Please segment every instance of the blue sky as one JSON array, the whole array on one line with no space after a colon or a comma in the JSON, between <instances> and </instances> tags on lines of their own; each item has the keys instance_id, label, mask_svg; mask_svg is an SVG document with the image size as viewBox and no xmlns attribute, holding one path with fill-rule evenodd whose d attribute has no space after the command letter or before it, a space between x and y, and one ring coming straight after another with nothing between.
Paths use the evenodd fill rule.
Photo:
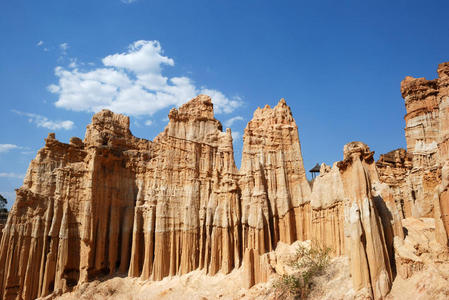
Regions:
<instances>
[{"instance_id":1,"label":"blue sky","mask_svg":"<svg viewBox=\"0 0 449 300\"><path fill-rule=\"evenodd\" d=\"M131 116L131 131L138 137L152 139L165 127L168 110L186 101L188 97L200 92L212 93L218 111L217 118L231 127L235 135L236 162L240 165L241 149L241 134L257 106L275 105L282 96L291 107L298 126L306 170L318 162L332 163L341 159L344 144L356 140L365 141L377 155L405 145L403 116L405 111L400 92L400 82L407 75L430 78L436 77L437 64L449 60L449 29L447 1L257 1L173 1L169 0L103 1L26 1L0 1L0 193L13 203L14 189L20 186L29 163L43 144L48 132L55 132L58 139L66 143L72 135L82 137L94 111L104 106Z\"/></svg>"}]
</instances>

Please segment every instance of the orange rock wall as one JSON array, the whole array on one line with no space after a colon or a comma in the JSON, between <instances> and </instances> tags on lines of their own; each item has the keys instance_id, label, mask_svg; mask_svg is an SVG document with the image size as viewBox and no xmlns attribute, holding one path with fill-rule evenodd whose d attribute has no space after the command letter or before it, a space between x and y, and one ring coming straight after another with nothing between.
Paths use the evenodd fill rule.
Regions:
<instances>
[{"instance_id":1,"label":"orange rock wall","mask_svg":"<svg viewBox=\"0 0 449 300\"><path fill-rule=\"evenodd\" d=\"M289 243L309 239L332 248L333 255L349 255L354 289L372 298L381 299L389 292L395 271L393 241L404 237L401 220L409 216L435 216L440 243L446 242L449 229L449 145L449 64L441 64L438 79L431 81L407 77L400 86L407 108L406 123L407 151L399 149L384 155L375 164L369 147L359 141L345 145L343 160L330 167L323 164L312 190L305 175L297 126L283 98L275 107L258 108L245 130L241 170L235 167L231 130L223 131L221 124L214 116L211 99L203 94L169 113L169 125L152 141L136 138L130 133L128 117L104 110L94 115L84 139L72 138L69 144L59 143L51 133L44 146L30 164L23 186L19 190L0 242L0 292L2 299L30 299L51 294L60 294L79 284L100 276L118 272L129 276L155 280L200 269L212 275L218 272L228 273L243 265L244 282L248 287L268 279L275 257L271 254L279 242Z\"/></svg>"},{"instance_id":2,"label":"orange rock wall","mask_svg":"<svg viewBox=\"0 0 449 300\"><path fill-rule=\"evenodd\" d=\"M259 256L275 248L278 241L290 243L298 239L308 239L310 212L308 198L310 191L303 166L297 129L289 108L282 99L276 107L259 109L245 131L242 169L238 172L234 160L231 130L223 132L221 124L214 118L212 100L203 94L177 109L170 110L168 127L152 141L136 138L129 131L129 118L106 110L95 114L83 140L72 138L69 145L60 142L50 133L45 145L31 163L22 187L17 192L17 198L2 237L0 248L0 294L3 299L32 299L52 293L59 294L67 291L76 285L102 275L119 272L144 279L160 280L164 277L202 269L212 275L218 272L228 273L243 264L244 255L254 254L246 265L247 270L253 274L255 283L267 278L258 271L264 258Z\"/></svg>"},{"instance_id":3,"label":"orange rock wall","mask_svg":"<svg viewBox=\"0 0 449 300\"><path fill-rule=\"evenodd\" d=\"M436 224L437 240L443 244L447 244L447 234L449 230L449 145L449 63L443 63L438 66L438 78L433 80L427 80L423 78L406 77L401 84L401 92L404 99L407 113L405 117L406 124L405 133L407 144L407 152L399 149L381 156L377 164L381 181L387 184L392 189L395 205L399 206L403 217L434 217Z\"/></svg>"}]
</instances>

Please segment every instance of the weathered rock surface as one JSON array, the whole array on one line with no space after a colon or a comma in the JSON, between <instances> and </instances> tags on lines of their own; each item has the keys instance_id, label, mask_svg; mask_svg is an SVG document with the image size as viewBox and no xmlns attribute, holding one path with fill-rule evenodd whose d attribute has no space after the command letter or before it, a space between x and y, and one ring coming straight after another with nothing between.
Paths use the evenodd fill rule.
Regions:
<instances>
[{"instance_id":1,"label":"weathered rock surface","mask_svg":"<svg viewBox=\"0 0 449 300\"><path fill-rule=\"evenodd\" d=\"M310 189L304 171L297 129L289 108L282 99L276 107L257 110L246 130L241 172L235 167L231 131L223 132L220 122L214 118L212 101L208 96L201 95L177 109L170 110L168 127L151 142L134 137L129 130L129 118L104 110L94 115L92 122L87 128L84 140L73 137L68 145L57 141L54 134L50 134L45 145L31 163L22 187L18 191L11 218L5 228L0 251L0 261L5 267L0 270L1 297L31 299L53 293L59 294L95 277L118 272L127 273L133 277L156 280L201 269L213 275L220 271L225 274L241 266L245 256L249 273L248 286L266 279L269 269L264 269L265 258L261 255L274 249L278 241L292 242L299 238L304 240L308 231L307 208Z\"/></svg>"},{"instance_id":2,"label":"weathered rock surface","mask_svg":"<svg viewBox=\"0 0 449 300\"><path fill-rule=\"evenodd\" d=\"M398 149L381 156L378 162L374 162L372 151L362 142L348 143L343 150L343 160L330 167L323 164L311 190L305 174L297 126L289 108L282 98L275 107L258 108L245 130L241 170L235 166L231 130L223 131L221 123L215 119L211 98L202 94L169 113L169 122L164 131L151 141L134 137L130 131L128 117L104 110L94 115L83 140L73 137L68 145L57 141L54 134L49 134L44 146L31 163L4 229L0 247L0 299L28 299L58 295L86 285L96 278L118 274L154 281L194 271L213 276L219 273L240 282L246 288L268 280L276 273L282 273L279 263L278 246L308 240L333 248L332 256L347 256L352 284L352 297L386 298L397 275L408 277L420 268L420 257L409 248L412 239L403 228L404 217L433 217L435 242L446 250L449 221L449 64L441 64L438 70L439 78L431 81L408 77L402 82L401 90L406 106L406 130L407 150Z\"/></svg>"},{"instance_id":3,"label":"weathered rock surface","mask_svg":"<svg viewBox=\"0 0 449 300\"><path fill-rule=\"evenodd\" d=\"M407 234L404 240L398 239L395 240L395 252L398 275L393 285L391 292L386 299L447 299L449 292L449 263L448 265L449 255L448 248L437 241L435 222L435 218L408 218L403 220L403 225Z\"/></svg>"},{"instance_id":4,"label":"weathered rock surface","mask_svg":"<svg viewBox=\"0 0 449 300\"><path fill-rule=\"evenodd\" d=\"M380 155L379 159L376 163L376 167L378 171L380 181L388 185L393 193L395 202L398 207L403 218L411 216L412 214L413 201L411 184L409 179L409 175L413 167L412 157L414 157L404 149L400 148L385 154Z\"/></svg>"},{"instance_id":5,"label":"weathered rock surface","mask_svg":"<svg viewBox=\"0 0 449 300\"><path fill-rule=\"evenodd\" d=\"M366 295L375 299L380 299L386 296L390 290L393 279L392 267L393 243L395 235L402 239L401 232L402 228L399 213L395 205L386 205L390 198L390 191L388 187L379 182L378 176L373 157L374 152L371 152L368 146L361 142L352 142L344 146L344 159L330 168L322 164L320 175L315 180L311 197L312 215L312 222L311 239L318 241L332 249L336 255L347 255L350 259L350 266L353 288L357 294Z\"/></svg>"},{"instance_id":6,"label":"weathered rock surface","mask_svg":"<svg viewBox=\"0 0 449 300\"><path fill-rule=\"evenodd\" d=\"M433 80L427 80L423 78L406 77L401 84L401 92L404 99L407 112L405 117L406 125L405 132L407 144L407 151L399 149L381 156L377 164L381 181L389 185L392 190L395 203L399 205L403 217L434 217L435 221L437 240L443 244L447 244L447 235L449 231L449 152L448 148L449 130L449 62L438 65L438 78Z\"/></svg>"},{"instance_id":7,"label":"weathered rock surface","mask_svg":"<svg viewBox=\"0 0 449 300\"><path fill-rule=\"evenodd\" d=\"M360 142L353 142L346 145L344 149L344 160L338 164L340 170L347 202L345 206L345 222L347 227L348 245L351 262L351 273L353 280L353 287L356 291L366 288L372 289L372 294L375 299L380 299L387 295L391 287L392 279L391 263L387 247L382 221L374 200L373 185L378 180L373 158L373 154L367 146Z\"/></svg>"},{"instance_id":8,"label":"weathered rock surface","mask_svg":"<svg viewBox=\"0 0 449 300\"><path fill-rule=\"evenodd\" d=\"M404 99L407 113L405 117L406 124L405 133L407 144L407 151L412 157L412 163L413 167L407 178L408 182L406 188L410 196L405 201L405 216L422 217L429 217L433 215L435 188L440 184L439 175L439 163L440 163L438 150L439 130L439 79L431 80L427 80L424 78L418 78L406 77L401 84L401 92Z\"/></svg>"},{"instance_id":9,"label":"weathered rock surface","mask_svg":"<svg viewBox=\"0 0 449 300\"><path fill-rule=\"evenodd\" d=\"M239 185L241 189L242 225L242 236L246 281L250 287L255 283L266 281L266 276L264 270L264 257L259 256L274 249L279 241L286 243L291 243L297 240L307 240L310 224L310 187L307 181L303 164L297 126L284 99L281 99L275 107L271 109L268 105L261 109L259 107L254 113L253 119L249 122L245 130Z\"/></svg>"}]
</instances>

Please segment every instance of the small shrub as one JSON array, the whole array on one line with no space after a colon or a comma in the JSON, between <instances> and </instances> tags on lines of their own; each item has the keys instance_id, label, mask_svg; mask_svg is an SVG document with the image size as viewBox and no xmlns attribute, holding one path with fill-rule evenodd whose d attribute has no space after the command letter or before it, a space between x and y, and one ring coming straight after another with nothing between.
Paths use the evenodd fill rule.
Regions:
<instances>
[{"instance_id":1,"label":"small shrub","mask_svg":"<svg viewBox=\"0 0 449 300\"><path fill-rule=\"evenodd\" d=\"M315 277L321 275L330 262L330 255L331 249L328 247L324 247L317 244L313 244L309 247L299 245L296 250L294 257L290 260L289 264L294 270L293 274L287 275L283 275L273 283L273 287L275 290L276 298L281 299L286 299L290 298L297 299L305 299L313 287L313 281Z\"/></svg>"}]
</instances>

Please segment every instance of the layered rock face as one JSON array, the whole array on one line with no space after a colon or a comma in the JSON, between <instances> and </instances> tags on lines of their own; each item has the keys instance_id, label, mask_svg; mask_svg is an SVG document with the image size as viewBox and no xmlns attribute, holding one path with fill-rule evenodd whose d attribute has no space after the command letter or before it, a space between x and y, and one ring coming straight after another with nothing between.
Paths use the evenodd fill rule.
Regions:
<instances>
[{"instance_id":1,"label":"layered rock face","mask_svg":"<svg viewBox=\"0 0 449 300\"><path fill-rule=\"evenodd\" d=\"M409 178L409 175L413 167L412 157L414 157L404 149L400 148L385 154L382 154L376 164L377 169L379 173L379 177L380 181L388 185L391 189L393 193L400 211L402 218L412 215L413 198L412 197L412 190Z\"/></svg>"},{"instance_id":2,"label":"layered rock face","mask_svg":"<svg viewBox=\"0 0 449 300\"><path fill-rule=\"evenodd\" d=\"M402 229L400 216L395 206L388 203L391 199L390 189L384 184L380 183L373 158L374 152L371 152L368 146L360 142L352 142L344 146L344 159L330 167L322 164L320 174L315 180L311 197L312 217L311 239L320 242L329 247L338 255L347 255L350 259L350 266L353 285L353 289L359 294L369 298L382 299L390 290L393 278L393 241L395 236L399 236Z\"/></svg>"},{"instance_id":3,"label":"layered rock face","mask_svg":"<svg viewBox=\"0 0 449 300\"><path fill-rule=\"evenodd\" d=\"M260 258L261 254L274 250L278 242L291 243L297 240L304 240L308 238L310 229L310 211L309 198L311 191L306 177L302 158L297 126L284 99L279 102L273 109L268 106L255 110L253 118L248 124L245 130L243 150L239 184L241 188L242 226L242 237L244 256L244 265L248 287L258 282L265 281L267 277L267 256Z\"/></svg>"},{"instance_id":4,"label":"layered rock face","mask_svg":"<svg viewBox=\"0 0 449 300\"><path fill-rule=\"evenodd\" d=\"M376 205L381 206L384 202L379 198L375 204L375 196L374 185L378 180L373 158L373 153L364 143L354 142L344 146L344 160L338 163L343 184L344 195L346 199L345 208L345 223L347 230L348 244L351 268L351 274L353 278L353 286L356 291L365 288L371 289L375 299L379 299L385 296L389 292L392 282L391 264L384 232L387 228L383 227L382 221ZM389 241L391 247L393 241Z\"/></svg>"},{"instance_id":5,"label":"layered rock face","mask_svg":"<svg viewBox=\"0 0 449 300\"><path fill-rule=\"evenodd\" d=\"M248 124L245 130L242 160L240 185L242 189L242 221L244 228L244 247L259 249L259 254L272 250L279 240L288 244L296 240L307 240L309 212L308 205L311 191L306 177L301 154L301 149L298 134L298 128L284 99L281 99L277 106L272 109L268 106L256 110L253 118ZM268 236L268 240L257 241L251 237Z\"/></svg>"},{"instance_id":6,"label":"layered rock face","mask_svg":"<svg viewBox=\"0 0 449 300\"><path fill-rule=\"evenodd\" d=\"M439 138L439 80L427 80L423 78L418 78L406 77L401 84L401 92L404 99L407 113L405 117L406 124L405 131L407 146L407 152L412 155L412 162L413 168L408 177L408 186L410 197L404 201L411 203L405 205L410 207L410 212L406 210L406 216L423 217L433 216L433 203L434 191L439 183L438 173L439 165L438 140Z\"/></svg>"},{"instance_id":7,"label":"layered rock face","mask_svg":"<svg viewBox=\"0 0 449 300\"><path fill-rule=\"evenodd\" d=\"M54 134L49 134L45 144L31 163L21 188L17 190L17 197L4 231L0 248L0 260L3 267L0 271L0 283L2 296L6 299L24 298L31 299L57 291L62 292L77 284L97 275L116 271L118 267L123 270L128 269L133 212L137 191L134 172L127 167L128 157L133 153L144 153L152 145L147 141L133 138L129 130L129 118L106 111L102 111L94 116L92 124L88 126L84 142L77 138L72 138L69 144L64 144L56 140Z\"/></svg>"},{"instance_id":8,"label":"layered rock face","mask_svg":"<svg viewBox=\"0 0 449 300\"><path fill-rule=\"evenodd\" d=\"M222 132L221 123L214 118L211 100L208 96L200 96L179 108L171 110L169 116L170 122L163 132L155 138L146 162L137 156L130 162L136 174L135 183L137 190L133 227L132 250L129 275L159 280L166 276L186 273L199 268L205 268L211 275L221 270L226 273L240 265L242 255L241 251L240 190L237 184L238 174L234 161L231 131Z\"/></svg>"},{"instance_id":9,"label":"layered rock face","mask_svg":"<svg viewBox=\"0 0 449 300\"><path fill-rule=\"evenodd\" d=\"M441 169L441 182L438 188L438 198L434 198L436 209L434 213L437 238L440 243L447 244L449 235L449 63L444 63L439 65L438 70L438 94L439 116L438 154L440 160L439 165Z\"/></svg>"},{"instance_id":10,"label":"layered rock face","mask_svg":"<svg viewBox=\"0 0 449 300\"><path fill-rule=\"evenodd\" d=\"M307 199L310 192L303 165L297 129L289 108L283 99L273 109L266 107L257 111L246 129L242 170L238 172L234 161L231 131L223 132L220 122L214 118L212 101L208 96L201 95L181 107L170 111L168 127L151 142L134 137L129 130L129 118L106 110L96 113L87 128L84 141L73 137L68 145L60 142L50 133L45 145L31 163L22 187L17 192L17 199L5 228L0 251L0 261L4 267L0 271L1 296L6 299L31 299L51 293L61 293L80 283L104 274L120 272L144 279L160 280L164 277L202 269L212 275L220 271L226 273L242 265L244 256L248 257L246 266L249 273L248 285L267 279L259 271L263 262L260 255L274 249L278 241L290 242L306 238L308 229Z\"/></svg>"},{"instance_id":11,"label":"layered rock face","mask_svg":"<svg viewBox=\"0 0 449 300\"><path fill-rule=\"evenodd\" d=\"M305 175L297 126L288 107L282 98L275 107L258 108L245 130L241 170L235 166L231 130L223 131L221 123L214 117L212 101L208 96L200 95L177 109L170 110L168 127L152 141L134 137L129 129L129 118L106 110L95 114L83 140L73 137L68 145L57 141L54 134L49 134L44 145L30 165L22 187L17 190L17 197L1 237L0 254L0 299L30 299L51 294L57 295L91 279L114 273L152 280L199 270L211 275L221 272L226 274L241 266L244 285L248 287L267 280L276 267L275 249L279 244L308 240L330 247L334 256L345 255L349 257L353 289L357 295L381 300L388 294L397 271L402 272L404 259L397 254L404 244L403 218L413 216L434 218L437 240L445 246L449 229L449 63L439 66L439 79L431 80L406 78L400 87L407 107L406 124L407 150L398 149L381 156L378 162L374 162L373 153L365 143L351 142L344 147L342 160L331 167L323 164L312 190Z\"/></svg>"},{"instance_id":12,"label":"layered rock face","mask_svg":"<svg viewBox=\"0 0 449 300\"><path fill-rule=\"evenodd\" d=\"M406 77L401 84L401 92L404 99L407 112L405 117L406 125L405 132L407 144L407 151L400 149L391 152L382 156L377 163L381 181L389 185L393 192L396 204L402 211L403 217L430 217L435 218L435 223L437 239L441 244L447 244L447 234L449 230L449 198L448 194L449 178L449 153L448 149L449 115L448 105L449 93L449 62L438 65L438 78L433 80L427 80L423 78Z\"/></svg>"}]
</instances>

